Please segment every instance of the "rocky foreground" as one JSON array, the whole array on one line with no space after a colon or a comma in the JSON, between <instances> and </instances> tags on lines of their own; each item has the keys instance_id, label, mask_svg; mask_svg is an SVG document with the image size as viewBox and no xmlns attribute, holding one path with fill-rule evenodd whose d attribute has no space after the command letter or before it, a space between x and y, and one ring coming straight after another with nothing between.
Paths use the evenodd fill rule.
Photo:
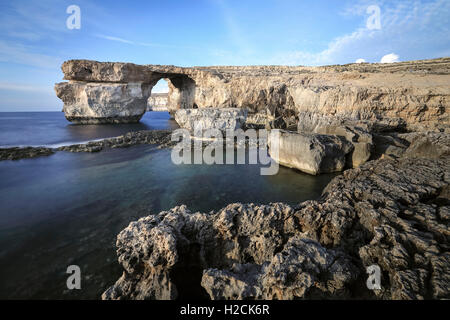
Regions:
<instances>
[{"instance_id":1,"label":"rocky foreground","mask_svg":"<svg viewBox=\"0 0 450 320\"><path fill-rule=\"evenodd\" d=\"M280 203L262 205L234 203L216 212L204 213L192 213L184 205L131 222L117 237L118 259L124 270L122 277L102 295L102 299L166 299L189 298L232 299L289 299L340 298L413 299L450 299L450 162L448 156L438 159L408 159L371 161L336 178L326 187L321 200L304 202L295 207ZM366 267L376 264L381 268L381 290L369 290L366 285Z\"/></svg>"}]
</instances>

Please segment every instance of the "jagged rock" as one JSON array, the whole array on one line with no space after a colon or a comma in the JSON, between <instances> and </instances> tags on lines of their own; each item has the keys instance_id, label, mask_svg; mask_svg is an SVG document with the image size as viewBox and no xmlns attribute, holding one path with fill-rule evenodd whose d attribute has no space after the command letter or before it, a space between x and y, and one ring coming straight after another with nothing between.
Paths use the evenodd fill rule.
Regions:
<instances>
[{"instance_id":1,"label":"jagged rock","mask_svg":"<svg viewBox=\"0 0 450 320\"><path fill-rule=\"evenodd\" d=\"M404 139L400 138L397 134L381 134L373 133L373 139L375 147L373 149L372 155L372 159L378 159L382 158L389 159L396 159L401 158L408 147L409 147L410 143Z\"/></svg>"},{"instance_id":2,"label":"jagged rock","mask_svg":"<svg viewBox=\"0 0 450 320\"><path fill-rule=\"evenodd\" d=\"M80 152L98 152L103 150L106 148L124 148L135 145L144 144L154 144L158 146L158 148L168 148L172 147L177 143L171 140L171 135L172 131L168 130L141 130L143 131L130 132L118 137L107 138L80 144L67 145L56 148L38 147L22 147L0 148L0 160L16 160L20 159L51 155L57 151Z\"/></svg>"},{"instance_id":3,"label":"jagged rock","mask_svg":"<svg viewBox=\"0 0 450 320\"><path fill-rule=\"evenodd\" d=\"M371 156L371 152L373 145L373 140L371 134L360 127L348 125L342 125L338 126L332 125L325 125L323 126L319 125L314 128L315 133L330 135L336 135L344 137L348 141L353 145L354 149L347 157L348 162L350 167L355 168L368 161Z\"/></svg>"},{"instance_id":4,"label":"jagged rock","mask_svg":"<svg viewBox=\"0 0 450 320\"><path fill-rule=\"evenodd\" d=\"M72 122L80 124L119 123L123 123L138 122L147 109L147 100L150 95L151 86L140 83L129 83L125 84L119 83L95 83L69 82L56 84L55 89L57 95L64 103L63 110L67 119Z\"/></svg>"},{"instance_id":5,"label":"jagged rock","mask_svg":"<svg viewBox=\"0 0 450 320\"><path fill-rule=\"evenodd\" d=\"M117 242L119 262L124 268L124 274L114 285L103 294L103 299L162 299L191 296L192 292L198 295L206 297L206 293L200 286L202 270L209 267L228 268L235 264L255 263L260 264L272 258L280 246L287 241L288 235L294 230L289 218L293 208L283 204L267 206L232 204L214 214L191 213L185 206L180 206L164 212L146 217L132 223L118 235Z\"/></svg>"},{"instance_id":6,"label":"jagged rock","mask_svg":"<svg viewBox=\"0 0 450 320\"><path fill-rule=\"evenodd\" d=\"M21 159L52 155L54 153L53 149L45 147L12 147L10 148L0 148L0 160L17 160Z\"/></svg>"},{"instance_id":7,"label":"jagged rock","mask_svg":"<svg viewBox=\"0 0 450 320\"><path fill-rule=\"evenodd\" d=\"M450 299L449 275L450 261L449 245L450 227L450 162L448 157L440 160L420 159L385 160L371 161L336 178L325 189L321 200L304 202L294 208L280 203L261 206L250 204L231 204L218 212L202 213L191 213L183 206L146 217L132 223L118 235L117 242L119 262L124 268L124 275L102 295L103 299L165 299L202 297L236 299L348 298L415 299L429 298ZM381 289L369 290L366 286L366 267L375 264L381 268Z\"/></svg>"},{"instance_id":8,"label":"jagged rock","mask_svg":"<svg viewBox=\"0 0 450 320\"><path fill-rule=\"evenodd\" d=\"M439 271L438 260L447 259L448 249L449 223L438 218L440 210L447 210L448 206L437 200L443 188L447 188L450 182L450 161L446 160L408 159L397 161L386 161L370 162L357 169L345 171L344 175L333 180L323 192L327 199L321 203L305 202L297 213L298 221L306 235L319 241L322 245L344 247L348 253L359 256L364 267L377 263L386 275L383 279L384 289L374 293L381 298L441 298L449 296L448 286L441 279L434 284L428 280L434 273L439 273L438 280L445 276ZM443 285L448 287L442 292Z\"/></svg>"},{"instance_id":9,"label":"jagged rock","mask_svg":"<svg viewBox=\"0 0 450 320\"><path fill-rule=\"evenodd\" d=\"M351 262L348 256L340 252L322 247L318 242L305 238L294 236L287 242L282 251L278 253L268 262L261 266L253 264L241 265L235 265L229 270L208 269L204 271L201 283L208 293L211 299L218 300L227 300L234 299L238 300L261 299L291 300L316 295L322 297L338 297L342 295L348 295L347 286L358 277L359 271Z\"/></svg>"},{"instance_id":10,"label":"jagged rock","mask_svg":"<svg viewBox=\"0 0 450 320\"><path fill-rule=\"evenodd\" d=\"M174 145L176 143L171 141L171 135L172 131L168 130L141 130L143 131L130 132L118 137L108 138L96 141L92 141L84 144L76 144L57 148L58 151L81 152L97 152L107 148L124 148L141 144L156 144L160 147L169 147Z\"/></svg>"},{"instance_id":11,"label":"jagged rock","mask_svg":"<svg viewBox=\"0 0 450 320\"><path fill-rule=\"evenodd\" d=\"M436 159L446 157L450 154L450 134L443 132L413 132L409 133L391 133L387 135L374 134L375 151L373 155L372 159L387 158L393 159L400 158L423 158Z\"/></svg>"},{"instance_id":12,"label":"jagged rock","mask_svg":"<svg viewBox=\"0 0 450 320\"><path fill-rule=\"evenodd\" d=\"M344 138L338 136L314 134L304 134L281 130L272 130L269 135L269 151L270 155L275 161L284 166L297 169L306 173L316 175L322 173L338 172L344 169L346 162L346 155L353 151L353 146Z\"/></svg>"},{"instance_id":13,"label":"jagged rock","mask_svg":"<svg viewBox=\"0 0 450 320\"><path fill-rule=\"evenodd\" d=\"M228 108L223 109L211 108L205 109L181 109L176 112L175 119L180 126L194 132L201 132L207 129L218 129L222 131L231 130L236 130L242 128L246 121L247 113L246 109Z\"/></svg>"},{"instance_id":14,"label":"jagged rock","mask_svg":"<svg viewBox=\"0 0 450 320\"><path fill-rule=\"evenodd\" d=\"M445 157L450 155L450 133L441 133L429 132L427 133L418 133L400 134L399 137L402 138L410 143L409 147L405 150L404 157L415 158L438 158Z\"/></svg>"}]
</instances>

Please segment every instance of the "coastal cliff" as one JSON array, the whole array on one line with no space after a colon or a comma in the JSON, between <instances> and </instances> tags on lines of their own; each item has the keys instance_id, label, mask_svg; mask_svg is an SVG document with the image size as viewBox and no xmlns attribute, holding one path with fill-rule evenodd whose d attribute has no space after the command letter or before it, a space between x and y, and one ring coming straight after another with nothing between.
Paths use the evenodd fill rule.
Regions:
<instances>
[{"instance_id":1,"label":"coastal cliff","mask_svg":"<svg viewBox=\"0 0 450 320\"><path fill-rule=\"evenodd\" d=\"M245 108L252 114L271 120L281 118L287 123L291 117L296 124L310 118L320 122L324 117L328 122L330 117L337 121L348 120L363 120L372 123L385 122L388 128L408 130L448 130L449 119L450 71L450 58L384 64L356 64L316 67L258 66L228 67L184 67L122 63L100 62L85 60L68 60L62 66L65 82L54 85L57 96L63 100L66 117L73 122L103 122L138 121L146 109L146 102L150 96L152 87L162 78L167 79L169 84L167 108L172 113L179 109L198 108Z\"/></svg>"}]
</instances>

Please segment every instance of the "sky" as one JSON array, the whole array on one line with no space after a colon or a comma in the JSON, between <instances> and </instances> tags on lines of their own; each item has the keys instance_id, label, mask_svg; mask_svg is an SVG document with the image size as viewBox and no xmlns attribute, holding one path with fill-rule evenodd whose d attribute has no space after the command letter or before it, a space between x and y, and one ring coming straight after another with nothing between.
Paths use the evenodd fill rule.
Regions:
<instances>
[{"instance_id":1,"label":"sky","mask_svg":"<svg viewBox=\"0 0 450 320\"><path fill-rule=\"evenodd\" d=\"M354 1L340 0L177 0L115 1L59 0L0 0L0 101L0 111L61 111L62 103L56 96L53 89L55 83L62 81L63 75L60 68L63 61L70 59L89 59L101 61L117 61L141 64L163 64L184 66L233 65L324 65L360 62L389 62L446 57L450 56L450 0L407 1L361 0ZM80 10L79 28L68 28L67 19L74 26L73 11L66 9L75 4ZM152 92L164 92L168 87L160 82Z\"/></svg>"}]
</instances>

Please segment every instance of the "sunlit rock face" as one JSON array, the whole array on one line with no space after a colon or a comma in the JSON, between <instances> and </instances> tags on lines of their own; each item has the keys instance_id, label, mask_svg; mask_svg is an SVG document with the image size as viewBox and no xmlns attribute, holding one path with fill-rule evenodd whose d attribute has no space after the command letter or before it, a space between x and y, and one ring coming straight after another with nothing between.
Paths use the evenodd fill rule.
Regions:
<instances>
[{"instance_id":1,"label":"sunlit rock face","mask_svg":"<svg viewBox=\"0 0 450 320\"><path fill-rule=\"evenodd\" d=\"M318 174L342 171L345 167L346 163L346 155L353 151L353 145L344 138L336 135L304 134L276 129L270 132L269 137L269 152L271 157L277 162L284 166L296 169L309 174L316 175Z\"/></svg>"},{"instance_id":2,"label":"sunlit rock face","mask_svg":"<svg viewBox=\"0 0 450 320\"><path fill-rule=\"evenodd\" d=\"M73 81L66 83L59 83L54 87L58 97L64 102L63 110L67 119L75 123L84 124L113 123L123 123L138 122L146 110L148 97L151 89L150 85L141 83L116 83L74 82Z\"/></svg>"},{"instance_id":3,"label":"sunlit rock face","mask_svg":"<svg viewBox=\"0 0 450 320\"><path fill-rule=\"evenodd\" d=\"M136 65L128 63L117 63L80 60L70 60L63 64L64 79L89 83L140 83L153 87L159 79L164 78L169 82L168 109L173 115L178 109L197 108L245 108L252 114L261 114L270 119L282 118L277 122L283 125L283 120L292 124L290 119L294 117L299 123L310 118L316 121L331 117L337 120L365 121L370 125L382 123L392 126L399 125L404 129L416 131L449 131L450 116L448 111L450 91L450 58L383 64L355 64L336 66L311 67L263 66L182 67L154 65ZM74 100L75 96L62 101ZM67 107L65 111L70 113L71 108Z\"/></svg>"}]
</instances>

